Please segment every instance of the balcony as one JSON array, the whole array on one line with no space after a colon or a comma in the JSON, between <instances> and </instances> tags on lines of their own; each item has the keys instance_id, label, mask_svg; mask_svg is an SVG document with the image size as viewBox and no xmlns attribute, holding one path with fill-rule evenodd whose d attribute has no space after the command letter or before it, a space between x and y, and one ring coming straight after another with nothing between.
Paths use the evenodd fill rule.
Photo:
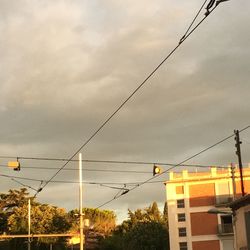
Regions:
<instances>
[{"instance_id":1,"label":"balcony","mask_svg":"<svg viewBox=\"0 0 250 250\"><path fill-rule=\"evenodd\" d=\"M233 235L234 233L233 228L233 224L219 224L218 227L218 235L220 236L224 236Z\"/></svg>"},{"instance_id":2,"label":"balcony","mask_svg":"<svg viewBox=\"0 0 250 250\"><path fill-rule=\"evenodd\" d=\"M216 205L214 206L218 207L222 207L233 201L233 197L226 195L220 195L222 196L217 196L216 199Z\"/></svg>"}]
</instances>

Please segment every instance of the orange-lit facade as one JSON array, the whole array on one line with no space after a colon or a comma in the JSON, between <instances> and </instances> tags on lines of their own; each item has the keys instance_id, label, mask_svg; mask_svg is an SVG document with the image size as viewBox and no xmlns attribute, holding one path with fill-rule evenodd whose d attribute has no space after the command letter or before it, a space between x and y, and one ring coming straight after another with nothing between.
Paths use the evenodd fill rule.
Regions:
<instances>
[{"instance_id":1,"label":"orange-lit facade","mask_svg":"<svg viewBox=\"0 0 250 250\"><path fill-rule=\"evenodd\" d=\"M166 190L168 206L169 229L170 237L170 250L234 250L234 241L232 217L230 214L207 214L208 209L216 208L223 211L231 211L227 206L233 199L234 193L233 191L235 186L235 197L241 197L241 188L238 168L236 169L234 186L231 177L231 169L218 169L212 167L210 172L198 172L192 173L185 170L180 173L171 172L169 181L166 182ZM250 168L244 168L244 185L246 193L250 193Z\"/></svg>"}]
</instances>

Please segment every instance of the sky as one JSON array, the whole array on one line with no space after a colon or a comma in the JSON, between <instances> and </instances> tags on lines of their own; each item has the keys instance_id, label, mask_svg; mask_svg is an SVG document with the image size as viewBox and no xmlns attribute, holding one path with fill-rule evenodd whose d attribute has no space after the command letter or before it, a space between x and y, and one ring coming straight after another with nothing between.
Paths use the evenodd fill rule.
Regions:
<instances>
[{"instance_id":1,"label":"sky","mask_svg":"<svg viewBox=\"0 0 250 250\"><path fill-rule=\"evenodd\" d=\"M6 166L8 161L16 157L41 158L70 158L169 53L178 43L204 1L194 0L152 0L93 0L89 1L71 0L32 0L0 0L0 56L1 60L0 73L0 174L17 177L9 178L0 175L0 188L1 192L28 186L31 194L42 185L46 183L64 163L60 161L45 161L20 159L21 171L16 172ZM249 113L250 103L249 66L250 18L249 14L250 2L246 0L232 0L222 3L180 47L92 140L81 151L84 160L101 160L144 162L156 163L160 162L177 164L215 143L233 134L234 129L241 129L250 125ZM117 187L133 188L128 183L143 182L152 177L153 164L122 164L83 162L83 181L99 184L84 184L83 206L95 208L115 197L118 191ZM78 181L77 161L68 164L53 180L62 182L50 182L37 196L38 201L55 205L70 210L79 206L78 183L65 183ZM166 197L164 182L168 180L168 172L155 179L163 182L144 184L102 207L116 211L119 222L126 218L128 209L144 208L156 201L162 210ZM233 137L185 163L212 166L216 165L227 166L232 162L237 162ZM243 162L247 164L250 160L250 128L241 133ZM188 170L197 171L193 167L176 167L174 171ZM89 171L92 170L137 171L141 173L130 172ZM203 18L206 9L202 9L199 19ZM118 183L108 185L115 188L105 187L105 183ZM164 171L170 167L161 166ZM35 180L26 180L17 178L27 178ZM8 159L3 156L14 157Z\"/></svg>"}]
</instances>

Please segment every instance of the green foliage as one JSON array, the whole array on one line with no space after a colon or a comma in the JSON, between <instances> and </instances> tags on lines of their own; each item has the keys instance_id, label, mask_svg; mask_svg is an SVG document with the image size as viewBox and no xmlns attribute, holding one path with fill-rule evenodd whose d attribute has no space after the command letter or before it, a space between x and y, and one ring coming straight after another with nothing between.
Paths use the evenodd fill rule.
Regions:
<instances>
[{"instance_id":1,"label":"green foliage","mask_svg":"<svg viewBox=\"0 0 250 250\"><path fill-rule=\"evenodd\" d=\"M163 221L163 217L158 208L158 206L156 202L155 202L150 206L142 210L141 209L137 209L134 213L130 210L128 210L128 212L129 218L132 224L132 225L136 224L140 222L147 222L154 221L161 222Z\"/></svg>"},{"instance_id":2,"label":"green foliage","mask_svg":"<svg viewBox=\"0 0 250 250\"><path fill-rule=\"evenodd\" d=\"M18 207L22 206L28 202L26 201L30 198L28 196L29 194L26 188L22 188L19 190L9 190L7 194L3 193L0 194L0 212L10 212L14 209Z\"/></svg>"},{"instance_id":3,"label":"green foliage","mask_svg":"<svg viewBox=\"0 0 250 250\"><path fill-rule=\"evenodd\" d=\"M119 233L115 232L114 231L113 235L104 239L101 239L100 244L100 250L125 250L126 248L124 244L125 244L125 241L124 234Z\"/></svg>"},{"instance_id":4,"label":"green foliage","mask_svg":"<svg viewBox=\"0 0 250 250\"><path fill-rule=\"evenodd\" d=\"M143 209L138 209L135 211L128 210L129 219L125 221L120 225L116 229L111 236L101 241L101 250L149 250L169 250L169 242L167 226L167 217L166 208L164 215L159 211L156 201L152 205L147 208Z\"/></svg>"},{"instance_id":5,"label":"green foliage","mask_svg":"<svg viewBox=\"0 0 250 250\"><path fill-rule=\"evenodd\" d=\"M67 220L67 214L64 209L59 208L52 206L44 204L31 204L31 233L41 234L50 233L62 233L66 232L70 228L70 224ZM12 214L8 219L8 231L15 234L22 234L27 233L27 229L28 227L27 223L28 213L28 209L27 205L23 205L23 206L16 208ZM37 241L49 243L54 242L58 239L46 238L41 238Z\"/></svg>"},{"instance_id":6,"label":"green foliage","mask_svg":"<svg viewBox=\"0 0 250 250\"><path fill-rule=\"evenodd\" d=\"M30 197L29 198L29 194L25 188L18 190L9 190L8 193L0 193L0 233L15 234L27 234L28 230L28 199L32 200L31 201L31 233L41 234L48 233L62 233L66 232L70 227L68 220L66 210L45 204L40 204L34 201L34 198ZM56 243L61 247L57 249L64 249L65 243L65 239L47 238L35 238L32 243L32 249L49 249L49 243ZM8 243L8 248L4 246L4 249L19 250L23 249L27 249L26 239L14 239L9 241L5 241L4 244ZM0 250L1 248L2 243L0 245Z\"/></svg>"},{"instance_id":7,"label":"green foliage","mask_svg":"<svg viewBox=\"0 0 250 250\"><path fill-rule=\"evenodd\" d=\"M113 211L107 210L102 210L91 208L85 208L83 209L84 219L89 219L91 229L92 229L97 232L107 235L115 229L116 223L116 217ZM79 215L79 210L73 210L68 213L69 217L69 220L71 224L71 232L75 232L79 230L79 220L77 217L78 213Z\"/></svg>"},{"instance_id":8,"label":"green foliage","mask_svg":"<svg viewBox=\"0 0 250 250\"><path fill-rule=\"evenodd\" d=\"M142 250L165 250L169 249L169 245L168 232L166 228L163 224L160 223L155 221L150 221L152 222L145 222L139 223L128 232L125 236L125 240L127 243L126 250L135 250L133 249Z\"/></svg>"},{"instance_id":9,"label":"green foliage","mask_svg":"<svg viewBox=\"0 0 250 250\"><path fill-rule=\"evenodd\" d=\"M166 201L164 205L163 216L163 220L166 226L168 227L168 208L167 203Z\"/></svg>"},{"instance_id":10,"label":"green foliage","mask_svg":"<svg viewBox=\"0 0 250 250\"><path fill-rule=\"evenodd\" d=\"M8 233L8 229L7 231L8 225L8 219L16 208L21 207L25 204L26 204L28 199L29 199L27 190L26 188L22 188L19 190L9 190L8 193L0 193L0 234L7 233Z\"/></svg>"}]
</instances>

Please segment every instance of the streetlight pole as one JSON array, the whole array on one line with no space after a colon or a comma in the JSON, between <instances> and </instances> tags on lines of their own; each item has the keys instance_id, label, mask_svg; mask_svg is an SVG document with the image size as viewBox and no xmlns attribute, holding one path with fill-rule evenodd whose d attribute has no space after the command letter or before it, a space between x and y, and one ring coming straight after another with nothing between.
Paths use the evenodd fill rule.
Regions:
<instances>
[{"instance_id":1,"label":"streetlight pole","mask_svg":"<svg viewBox=\"0 0 250 250\"><path fill-rule=\"evenodd\" d=\"M80 250L83 250L83 215L82 211L83 207L83 196L82 179L82 155L83 154L79 153L79 204L80 202L79 206L80 220Z\"/></svg>"},{"instance_id":2,"label":"streetlight pole","mask_svg":"<svg viewBox=\"0 0 250 250\"><path fill-rule=\"evenodd\" d=\"M29 234L28 239L28 250L32 249L31 248L31 241L30 237L31 231L31 203L29 198L28 203L28 236Z\"/></svg>"}]
</instances>

